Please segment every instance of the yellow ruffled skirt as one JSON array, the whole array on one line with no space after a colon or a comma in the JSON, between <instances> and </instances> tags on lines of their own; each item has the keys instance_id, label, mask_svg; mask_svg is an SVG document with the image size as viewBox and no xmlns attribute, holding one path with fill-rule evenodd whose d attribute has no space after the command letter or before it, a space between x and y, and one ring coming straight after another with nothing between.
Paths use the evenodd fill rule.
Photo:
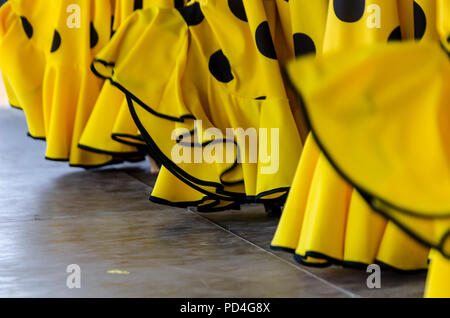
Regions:
<instances>
[{"instance_id":1,"label":"yellow ruffled skirt","mask_svg":"<svg viewBox=\"0 0 450 318\"><path fill-rule=\"evenodd\" d=\"M291 111L276 53L287 50L278 20L275 2L243 2L244 6L234 7L223 1L195 2L180 10L153 7L133 14L116 33L109 45L97 56L93 68L98 75L108 79L125 93L134 120L151 153L164 165L152 195L152 201L179 206L197 205L202 209L212 211L235 207L246 202L284 200L289 189L302 146L296 122ZM227 128L232 128L255 134L257 143L254 149L235 131L227 135ZM260 158L260 151L267 151L264 162ZM264 148L267 144L280 146L276 149ZM256 161L252 157L256 148ZM190 199L180 193L189 194ZM227 154L227 158L218 155Z\"/></svg>"},{"instance_id":2,"label":"yellow ruffled skirt","mask_svg":"<svg viewBox=\"0 0 450 318\"><path fill-rule=\"evenodd\" d=\"M1 48L0 63L10 104L25 111L30 136L47 141L46 159L58 161L68 161L71 166L90 168L128 160L133 161L143 159L145 154L144 143L130 115L124 96L119 90L95 76L90 69L92 61L97 52L102 49L122 22L135 10L141 9L146 6L158 5L171 7L175 3L164 1L140 1L121 0L97 1L85 0L75 3L63 0L49 2L45 1L10 0L0 10L0 44Z\"/></svg>"},{"instance_id":3,"label":"yellow ruffled skirt","mask_svg":"<svg viewBox=\"0 0 450 318\"><path fill-rule=\"evenodd\" d=\"M357 190L340 176L334 167L320 150L311 134L305 145L295 178L278 227L272 243L272 249L290 251L300 263L316 266L325 266L336 264L347 266L360 267L377 262L399 270L418 270L427 268L429 249L408 236L393 222L375 213ZM438 38L436 29L431 22L436 21L436 3L428 0L416 1L385 1L376 0L349 4L338 1L298 2L290 2L291 25L294 41L294 48L297 56L311 56L307 59L314 60L313 53L319 58L341 52L344 57L351 48L368 47L412 38L423 41L432 41ZM304 77L309 75L302 70L292 70L291 81L302 82ZM309 19L300 14L313 16L315 21L320 21L323 26L304 23ZM354 76L342 83L348 87L355 82L355 78L365 78L364 74ZM331 94L327 94L330 101L336 97ZM336 65L342 64L340 60L335 60ZM341 94L347 94L345 88ZM303 6L303 10L297 6Z\"/></svg>"},{"instance_id":4,"label":"yellow ruffled skirt","mask_svg":"<svg viewBox=\"0 0 450 318\"><path fill-rule=\"evenodd\" d=\"M370 264L377 263L392 268L405 271L413 271L427 268L429 249L412 239L392 222L374 212L357 191L341 178L317 146L312 135L307 140L293 184L275 235L270 247L275 250L281 250L293 253L295 259L302 264L321 267L332 265L339 265L362 268Z\"/></svg>"},{"instance_id":5,"label":"yellow ruffled skirt","mask_svg":"<svg viewBox=\"0 0 450 318\"><path fill-rule=\"evenodd\" d=\"M44 54L37 47L39 34L34 29L30 22L25 15L20 16L14 9L12 2L10 0L0 8L0 66L7 94L11 105L24 111L27 117L29 135L38 138L45 138L45 130L43 116L42 93L42 81L44 72L45 58ZM33 6L28 9L33 11L36 10ZM22 15L28 12L21 12Z\"/></svg>"},{"instance_id":6,"label":"yellow ruffled skirt","mask_svg":"<svg viewBox=\"0 0 450 318\"><path fill-rule=\"evenodd\" d=\"M93 152L107 154L119 157L125 157L129 160L139 160L147 152L144 141L138 129L131 116L126 99L123 93L108 81L103 86L79 142L79 148ZM112 35L119 29L121 25L134 11L154 6L154 7L171 8L175 5L182 6L184 5L183 1L141 1L119 0L115 2L112 29Z\"/></svg>"},{"instance_id":7,"label":"yellow ruffled skirt","mask_svg":"<svg viewBox=\"0 0 450 318\"><path fill-rule=\"evenodd\" d=\"M304 101L304 105L314 133L315 139L328 160L344 179L355 187L368 206L387 217L406 233L421 243L437 250L432 258L427 295L450 296L447 267L450 254L450 204L449 200L450 186L450 169L448 152L450 148L448 122L450 111L450 63L446 44L424 44L409 43L369 48L334 55L321 59L304 58L289 65L289 75ZM360 80L349 85L350 79L356 77Z\"/></svg>"}]
</instances>

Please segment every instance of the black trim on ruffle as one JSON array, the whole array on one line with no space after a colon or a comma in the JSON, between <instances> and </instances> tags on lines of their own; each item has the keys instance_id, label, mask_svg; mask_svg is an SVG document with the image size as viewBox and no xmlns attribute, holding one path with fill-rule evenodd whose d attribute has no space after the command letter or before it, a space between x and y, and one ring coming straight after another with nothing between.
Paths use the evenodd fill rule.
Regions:
<instances>
[{"instance_id":1,"label":"black trim on ruffle","mask_svg":"<svg viewBox=\"0 0 450 318\"><path fill-rule=\"evenodd\" d=\"M450 50L449 52L441 41L440 44L440 45L442 49L447 55L450 59Z\"/></svg>"},{"instance_id":2,"label":"black trim on ruffle","mask_svg":"<svg viewBox=\"0 0 450 318\"><path fill-rule=\"evenodd\" d=\"M263 204L265 203L278 202L281 204L285 202L288 192L282 196L274 199L262 199L255 196L247 196L245 203L232 201L229 205L219 207L215 207L221 203L221 201L212 198L206 195L203 199L195 201L177 202L168 201L168 200L153 196L150 196L150 201L159 204L181 208L185 208L196 207L198 213L211 213L227 211L232 210L241 210L241 204L261 203ZM281 188L261 193L260 195L264 196L269 195L275 193L281 192L287 188ZM210 200L214 200L214 202L204 205L200 205L207 201L212 201Z\"/></svg>"},{"instance_id":3,"label":"black trim on ruffle","mask_svg":"<svg viewBox=\"0 0 450 318\"><path fill-rule=\"evenodd\" d=\"M111 136L112 139L120 143L139 148L144 146L145 144L146 146L145 141L142 137L141 135L135 135L119 133L113 133ZM133 139L131 140L136 140L136 142L129 141L129 140L123 138Z\"/></svg>"},{"instance_id":4,"label":"black trim on ruffle","mask_svg":"<svg viewBox=\"0 0 450 318\"><path fill-rule=\"evenodd\" d=\"M293 255L294 260L300 264L310 267L326 268L334 265L339 266L346 268L358 269L362 270L366 270L369 263L360 262L344 260L340 260L322 253L313 251L308 251L303 255L296 253L295 249L288 248L280 246L275 246L271 245L270 249L274 251L280 251L288 253ZM374 263L379 265L382 269L395 271L401 273L407 273L407 274L427 271L427 268L411 269L402 269L380 261L374 259ZM320 263L308 262L307 259L312 258L325 261L326 262Z\"/></svg>"},{"instance_id":5,"label":"black trim on ruffle","mask_svg":"<svg viewBox=\"0 0 450 318\"><path fill-rule=\"evenodd\" d=\"M240 204L235 202L231 202L230 204L224 206L216 207L222 202L219 200L215 200L211 203L203 205L202 204L208 201L213 200L205 196L203 199L195 201L178 202L174 202L164 199L153 196L150 196L150 201L158 204L180 208L187 209L196 207L198 213L211 213L227 211L232 210L240 210Z\"/></svg>"},{"instance_id":6,"label":"black trim on ruffle","mask_svg":"<svg viewBox=\"0 0 450 318\"><path fill-rule=\"evenodd\" d=\"M113 156L123 157L123 159L114 159L110 161L103 164L95 165L68 164L70 167L83 168L87 170L92 169L100 168L112 165L120 164L126 162L137 163L145 160L145 151L143 149L138 152L112 152L86 146L79 144L77 148L95 153ZM45 159L49 161L58 162L68 162L71 161L67 158L51 158L46 156ZM27 132L27 136L35 140L46 141L46 137L33 136L30 132ZM23 111L21 107L10 104L11 108ZM144 157L138 157L143 155ZM142 145L138 145L142 147Z\"/></svg>"},{"instance_id":7,"label":"black trim on ruffle","mask_svg":"<svg viewBox=\"0 0 450 318\"><path fill-rule=\"evenodd\" d=\"M140 161L141 161L145 160L145 156L144 152L140 151L130 152L115 152L92 147L80 144L78 144L78 148L84 150L94 153L99 154L114 156L121 157L140 157Z\"/></svg>"},{"instance_id":8,"label":"black trim on ruffle","mask_svg":"<svg viewBox=\"0 0 450 318\"><path fill-rule=\"evenodd\" d=\"M67 158L53 158L46 156L45 159L49 161L58 162L68 162L70 167L78 168L82 168L88 170L96 169L105 167L107 166L121 164L126 162L135 163L140 161L142 160L137 160L137 161L132 158L122 159L117 159L115 158L105 163L96 165L92 165L74 164L69 164L70 160Z\"/></svg>"},{"instance_id":9,"label":"black trim on ruffle","mask_svg":"<svg viewBox=\"0 0 450 318\"><path fill-rule=\"evenodd\" d=\"M130 110L132 116L148 147L150 152L155 159L159 161L175 176L194 189L204 194L211 200L216 200L231 201L235 206L248 203L253 203L264 200L264 202L273 201L280 201L280 198L270 199L263 199L263 196L270 194L275 194L278 192L283 192L282 197L284 200L289 190L288 187L278 189L274 189L264 193L259 194L251 200L243 193L232 192L224 190L224 186L231 185L242 184L244 180L235 181L228 183L223 180L223 176L238 166L238 155L234 164L223 172L220 176L221 183L212 182L199 179L191 175L172 162L159 148L145 129L136 113L134 109L135 102L141 107L153 115L171 121L184 123L186 119L193 120L197 120L194 116L190 114L183 115L178 117L171 116L157 112L147 105L132 93L120 84L116 82L110 77L106 77L99 73L95 67L95 63L99 63L108 68L111 68L111 73L113 76L115 63L109 62L99 59L95 59L91 65L92 72L97 76L103 79L108 80L125 94ZM198 185L215 188L217 192L211 192L200 187ZM238 147L236 140L230 141L224 139L225 142L232 142ZM190 147L200 146L204 145L190 143ZM186 136L179 136L178 143ZM215 140L205 143L209 144Z\"/></svg>"},{"instance_id":10,"label":"black trim on ruffle","mask_svg":"<svg viewBox=\"0 0 450 318\"><path fill-rule=\"evenodd\" d=\"M46 141L46 138L44 137L33 136L30 132L27 132L27 136L35 140L44 141Z\"/></svg>"},{"instance_id":11,"label":"black trim on ruffle","mask_svg":"<svg viewBox=\"0 0 450 318\"><path fill-rule=\"evenodd\" d=\"M15 105L14 105L10 103L11 104L9 104L11 108L22 111L24 110L20 107Z\"/></svg>"},{"instance_id":12,"label":"black trim on ruffle","mask_svg":"<svg viewBox=\"0 0 450 318\"><path fill-rule=\"evenodd\" d=\"M439 250L445 258L450 259L450 255L445 252L443 248L446 240L450 238L450 229L445 233L437 245L415 233L394 217L388 213L375 206L375 200L377 200L388 207L401 213L421 219L450 219L450 211L448 216L440 215L435 216L431 214L425 214L398 207L396 205L378 197L368 191L349 177L339 166L332 158L315 132L315 129L311 122L310 116L304 99L301 93L293 82L288 72L284 69L283 71L286 75L287 80L296 93L300 102L299 103L305 115L305 119L307 123L311 128L311 132L318 146L325 157L340 176L355 189L357 190L372 209L390 220L411 237L423 245L429 247Z\"/></svg>"},{"instance_id":13,"label":"black trim on ruffle","mask_svg":"<svg viewBox=\"0 0 450 318\"><path fill-rule=\"evenodd\" d=\"M184 208L183 209L200 205L206 201L208 201L208 197L204 197L204 199L195 201L175 202L170 201L168 200L153 196L150 196L149 199L152 202L158 204L180 208Z\"/></svg>"}]
</instances>

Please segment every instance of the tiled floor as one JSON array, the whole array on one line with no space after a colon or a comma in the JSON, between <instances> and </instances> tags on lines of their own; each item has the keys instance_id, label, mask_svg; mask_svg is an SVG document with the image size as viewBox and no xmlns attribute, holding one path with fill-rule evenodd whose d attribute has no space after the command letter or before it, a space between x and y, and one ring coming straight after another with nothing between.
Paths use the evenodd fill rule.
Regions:
<instances>
[{"instance_id":1,"label":"tiled floor","mask_svg":"<svg viewBox=\"0 0 450 318\"><path fill-rule=\"evenodd\" d=\"M45 143L27 138L25 121L22 111L0 108L0 297L269 297L420 297L423 293L425 274L401 274L393 272L382 272L382 289L372 291L366 287L367 274L363 271L339 268L315 269L301 266L294 262L289 254L271 252L268 247L278 220L267 218L260 206L251 206L239 212L229 212L204 215L150 203L147 198L154 178L148 175L147 164L130 164L94 171L70 168L63 163L44 161ZM67 289L66 284L66 266L77 263L81 268L81 289ZM109 270L129 271L129 275L107 274Z\"/></svg>"}]
</instances>

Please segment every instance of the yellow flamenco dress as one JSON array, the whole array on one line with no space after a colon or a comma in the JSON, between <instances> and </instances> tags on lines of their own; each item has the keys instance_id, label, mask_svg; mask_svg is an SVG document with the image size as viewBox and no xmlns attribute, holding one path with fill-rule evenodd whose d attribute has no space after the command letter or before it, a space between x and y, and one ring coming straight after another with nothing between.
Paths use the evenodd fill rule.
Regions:
<instances>
[{"instance_id":1,"label":"yellow flamenco dress","mask_svg":"<svg viewBox=\"0 0 450 318\"><path fill-rule=\"evenodd\" d=\"M117 156L126 157L130 160L133 158L139 160L145 152L145 142L139 132L138 129L131 116L126 99L123 93L108 81L106 81L98 98L87 124L79 141L79 147L86 150ZM134 11L152 6L171 8L184 5L184 1L172 1L162 0L158 1L120 0L116 0L112 29L113 27L112 36L120 26Z\"/></svg>"},{"instance_id":2,"label":"yellow flamenco dress","mask_svg":"<svg viewBox=\"0 0 450 318\"><path fill-rule=\"evenodd\" d=\"M425 296L430 298L443 297L450 298L450 258L447 251L445 255L433 249L431 256L431 262L428 276ZM441 46L450 58L450 3L441 0L438 4L441 8L438 13L438 28L441 35ZM450 221L448 221L449 217L447 217L447 221L441 222L443 225L436 225L438 224L435 220L433 224L442 228L447 229L447 239L445 240L441 239L442 245L445 250L444 243L448 243L448 239L450 231Z\"/></svg>"},{"instance_id":3,"label":"yellow flamenco dress","mask_svg":"<svg viewBox=\"0 0 450 318\"><path fill-rule=\"evenodd\" d=\"M43 3L12 0L1 6L0 11L0 66L8 98L11 105L24 111L27 118L29 136L37 138L45 138L45 131L43 115L42 94L42 83L45 67L45 57L39 46L45 42L50 29L52 18L48 12L54 8L53 3L44 8ZM40 16L44 18L39 30L35 28Z\"/></svg>"},{"instance_id":4,"label":"yellow flamenco dress","mask_svg":"<svg viewBox=\"0 0 450 318\"><path fill-rule=\"evenodd\" d=\"M2 30L0 34L1 48L0 64L11 101L24 110L27 118L30 136L47 140L46 158L51 160L68 161L72 166L93 167L115 162L114 157L85 151L78 147L78 142L103 84L90 70L90 65L95 54L109 41L111 33L111 19L114 1L98 1L80 0L75 2L63 0L51 1L10 0L1 9Z\"/></svg>"},{"instance_id":5,"label":"yellow flamenco dress","mask_svg":"<svg viewBox=\"0 0 450 318\"><path fill-rule=\"evenodd\" d=\"M296 260L301 263L313 266L327 266L335 264L353 267L359 267L377 262L388 267L406 271L426 269L428 265L428 248L424 247L404 233L395 223L376 213L358 192L345 179L340 176L325 154L320 151L314 138L311 134L306 142L286 205L271 246L275 250L283 250L293 253ZM407 0L391 1L372 0L368 1L353 1L349 4L342 1L329 1L328 6L319 3L322 13L315 15L321 17L322 26L318 25L312 31L301 24L293 25L294 44L297 41L297 56L306 55L310 61L315 59L312 53L316 53L318 59L341 52L349 61L353 58L348 52L353 48L381 45L403 39L414 38L424 41L436 39L437 33L431 21L435 21L436 10L434 0L411 1ZM355 74L342 82L343 87L339 94L350 94L349 83L358 83L364 80L365 74ZM308 73L290 68L290 80L308 85ZM298 1L291 3L292 21L305 21L296 17L300 11ZM335 100L336 96L332 94L323 95L331 101ZM336 70L343 63L339 60L335 60ZM305 1L305 5L311 6L310 1Z\"/></svg>"},{"instance_id":6,"label":"yellow flamenco dress","mask_svg":"<svg viewBox=\"0 0 450 318\"><path fill-rule=\"evenodd\" d=\"M45 50L46 58L46 66L43 84L43 103L47 145L47 159L59 161L64 161L68 160L71 166L94 167L113 162L113 157L86 151L79 148L78 143L104 82L97 78L90 70L90 64L95 54L109 41L111 33L111 19L113 7L111 1L97 1L81 0L76 2L78 9L74 6L72 18L67 12L75 2L68 0L58 0L55 14L56 19L52 42Z\"/></svg>"},{"instance_id":7,"label":"yellow flamenco dress","mask_svg":"<svg viewBox=\"0 0 450 318\"><path fill-rule=\"evenodd\" d=\"M93 66L94 72L125 92L131 113L150 151L163 165L151 197L152 201L177 206L198 206L201 211L213 211L239 207L242 203L259 201L266 202L283 201L288 191L302 147L300 136L289 103L278 58L283 58L289 55L275 1L228 1L210 0L206 1L192 1L182 9L168 9L153 7L136 12L124 22L105 49L98 54ZM256 137L256 143L251 144L246 137L236 131L226 131L239 128Z\"/></svg>"},{"instance_id":8,"label":"yellow flamenco dress","mask_svg":"<svg viewBox=\"0 0 450 318\"><path fill-rule=\"evenodd\" d=\"M432 28L437 20L437 29L440 34L439 41L402 43L377 46L333 54L323 58L306 57L290 64L288 68L289 76L304 101L305 110L313 131L315 139L333 167L349 182L372 208L388 218L406 233L426 246L433 248L426 292L426 297L450 297L450 86L450 3L445 0L435 1L434 21L425 14L427 25Z\"/></svg>"}]
</instances>

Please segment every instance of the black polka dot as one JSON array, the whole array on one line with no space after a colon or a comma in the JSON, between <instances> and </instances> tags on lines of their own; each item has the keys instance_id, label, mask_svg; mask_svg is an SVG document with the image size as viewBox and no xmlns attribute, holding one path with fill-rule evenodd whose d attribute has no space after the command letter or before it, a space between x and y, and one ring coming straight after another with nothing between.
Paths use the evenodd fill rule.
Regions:
<instances>
[{"instance_id":1,"label":"black polka dot","mask_svg":"<svg viewBox=\"0 0 450 318\"><path fill-rule=\"evenodd\" d=\"M424 11L416 1L414 1L414 23L415 39L420 40L424 36L427 24L426 17Z\"/></svg>"},{"instance_id":2,"label":"black polka dot","mask_svg":"<svg viewBox=\"0 0 450 318\"><path fill-rule=\"evenodd\" d=\"M255 36L257 47L261 54L262 54L267 57L272 59L276 59L277 57L275 49L270 31L269 25L267 21L264 21L258 26L256 31Z\"/></svg>"},{"instance_id":3,"label":"black polka dot","mask_svg":"<svg viewBox=\"0 0 450 318\"><path fill-rule=\"evenodd\" d=\"M255 100L265 100L268 98L265 96L262 96L255 98Z\"/></svg>"},{"instance_id":4,"label":"black polka dot","mask_svg":"<svg viewBox=\"0 0 450 318\"><path fill-rule=\"evenodd\" d=\"M203 12L202 14L201 8L198 2L195 2L194 4L181 8L177 8L180 13L186 22L189 26L194 26L199 24L203 21L204 17Z\"/></svg>"},{"instance_id":5,"label":"black polka dot","mask_svg":"<svg viewBox=\"0 0 450 318\"><path fill-rule=\"evenodd\" d=\"M364 14L365 8L365 0L334 0L334 11L336 15L341 21L348 22L355 22L361 19Z\"/></svg>"},{"instance_id":6,"label":"black polka dot","mask_svg":"<svg viewBox=\"0 0 450 318\"><path fill-rule=\"evenodd\" d=\"M176 8L180 8L184 6L184 1L182 0L175 0L174 3L174 7Z\"/></svg>"},{"instance_id":7,"label":"black polka dot","mask_svg":"<svg viewBox=\"0 0 450 318\"><path fill-rule=\"evenodd\" d=\"M58 31L56 30L55 30L52 43L51 49L51 53L56 52L59 48L61 45L61 37Z\"/></svg>"},{"instance_id":8,"label":"black polka dot","mask_svg":"<svg viewBox=\"0 0 450 318\"><path fill-rule=\"evenodd\" d=\"M447 38L447 42L450 43L450 34Z\"/></svg>"},{"instance_id":9,"label":"black polka dot","mask_svg":"<svg viewBox=\"0 0 450 318\"><path fill-rule=\"evenodd\" d=\"M243 0L228 0L228 5L232 13L239 19L243 21L248 22L248 21L245 9L243 2Z\"/></svg>"},{"instance_id":10,"label":"black polka dot","mask_svg":"<svg viewBox=\"0 0 450 318\"><path fill-rule=\"evenodd\" d=\"M223 54L222 50L220 50L211 55L209 62L209 69L211 73L218 81L226 83L231 82L234 78L229 61L225 55Z\"/></svg>"},{"instance_id":11,"label":"black polka dot","mask_svg":"<svg viewBox=\"0 0 450 318\"><path fill-rule=\"evenodd\" d=\"M312 39L307 35L303 33L297 33L293 35L294 41L295 56L299 56L312 53L316 53L316 48L314 43Z\"/></svg>"},{"instance_id":12,"label":"black polka dot","mask_svg":"<svg viewBox=\"0 0 450 318\"><path fill-rule=\"evenodd\" d=\"M388 41L400 41L402 40L401 29L399 25L398 27L393 30L389 36Z\"/></svg>"},{"instance_id":13,"label":"black polka dot","mask_svg":"<svg viewBox=\"0 0 450 318\"><path fill-rule=\"evenodd\" d=\"M31 39L33 35L34 31L32 26L30 22L28 21L26 17L22 16L21 17L22 26L23 28L25 33L29 39Z\"/></svg>"},{"instance_id":14,"label":"black polka dot","mask_svg":"<svg viewBox=\"0 0 450 318\"><path fill-rule=\"evenodd\" d=\"M92 22L90 24L90 48L93 48L98 44L99 38L98 32L96 30Z\"/></svg>"},{"instance_id":15,"label":"black polka dot","mask_svg":"<svg viewBox=\"0 0 450 318\"><path fill-rule=\"evenodd\" d=\"M143 8L143 0L135 0L134 3L134 11L139 10Z\"/></svg>"}]
</instances>

